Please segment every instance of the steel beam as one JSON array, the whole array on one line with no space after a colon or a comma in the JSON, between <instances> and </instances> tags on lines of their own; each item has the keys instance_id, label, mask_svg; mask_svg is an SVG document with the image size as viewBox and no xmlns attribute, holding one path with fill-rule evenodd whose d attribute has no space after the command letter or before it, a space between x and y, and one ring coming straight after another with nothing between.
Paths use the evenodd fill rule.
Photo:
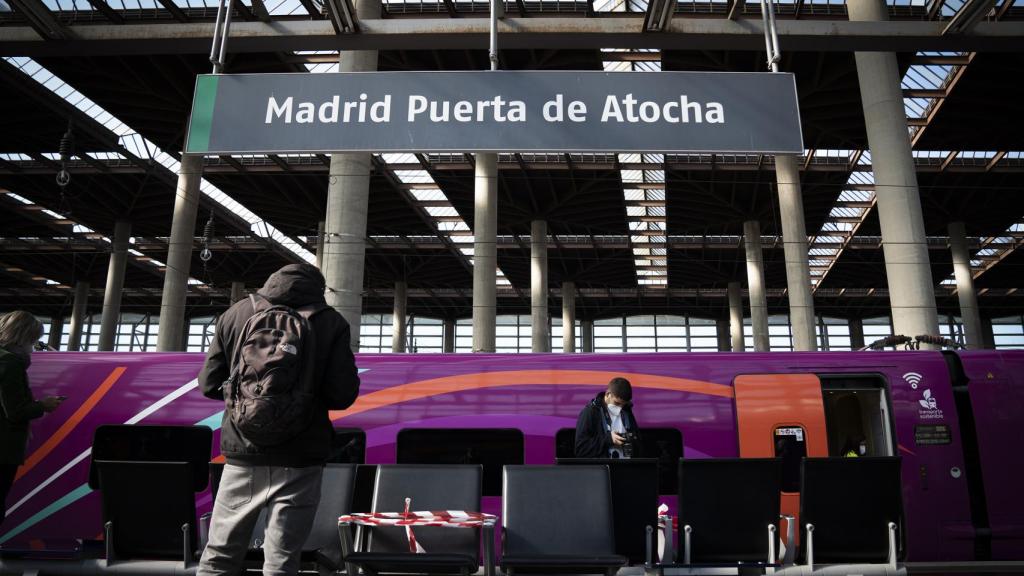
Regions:
<instances>
[{"instance_id":1,"label":"steel beam","mask_svg":"<svg viewBox=\"0 0 1024 576\"><path fill-rule=\"evenodd\" d=\"M75 37L57 18L44 3L38 0L9 0L9 4L28 21L31 27L45 41L57 40L68 40Z\"/></svg>"},{"instance_id":2,"label":"steel beam","mask_svg":"<svg viewBox=\"0 0 1024 576\"><path fill-rule=\"evenodd\" d=\"M566 17L538 18L507 18L498 23L504 49L598 49L609 46L671 50L705 49L756 50L763 47L763 26L759 19L673 19L662 34L642 34L643 15L600 18ZM489 22L484 18L421 18L413 19L361 19L360 34L339 36L328 20L241 22L232 25L232 52L278 52L320 50L422 49L423 45L438 49L475 49L487 42ZM789 51L888 51L905 52L928 51L1020 51L1020 38L1024 35L1024 21L980 22L965 34L943 35L945 22L911 21L856 22L837 20L779 20L777 24L781 49ZM207 53L213 23L78 25L66 27L76 39L44 41L32 27L6 27L0 42L0 55L37 56L134 54Z\"/></svg>"}]
</instances>

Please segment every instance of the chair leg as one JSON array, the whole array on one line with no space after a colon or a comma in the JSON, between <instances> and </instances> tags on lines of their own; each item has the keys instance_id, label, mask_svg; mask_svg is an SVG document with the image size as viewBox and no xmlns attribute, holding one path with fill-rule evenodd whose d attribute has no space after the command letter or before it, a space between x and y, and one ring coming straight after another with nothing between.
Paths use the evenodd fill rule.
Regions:
<instances>
[{"instance_id":1,"label":"chair leg","mask_svg":"<svg viewBox=\"0 0 1024 576\"><path fill-rule=\"evenodd\" d=\"M104 526L104 538L106 562L108 566L109 566L116 562L116 557L114 545L113 525L112 521L107 521Z\"/></svg>"}]
</instances>

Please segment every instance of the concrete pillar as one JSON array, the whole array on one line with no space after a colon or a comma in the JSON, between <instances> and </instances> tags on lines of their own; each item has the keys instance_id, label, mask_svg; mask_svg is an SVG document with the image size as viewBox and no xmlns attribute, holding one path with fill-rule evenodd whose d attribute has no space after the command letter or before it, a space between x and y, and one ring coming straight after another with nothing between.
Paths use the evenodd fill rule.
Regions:
<instances>
[{"instance_id":1,"label":"concrete pillar","mask_svg":"<svg viewBox=\"0 0 1024 576\"><path fill-rule=\"evenodd\" d=\"M731 351L736 352L741 352L745 350L745 343L743 331L743 310L741 286L739 282L730 282L728 285L728 295L730 318Z\"/></svg>"},{"instance_id":2,"label":"concrete pillar","mask_svg":"<svg viewBox=\"0 0 1024 576\"><path fill-rule=\"evenodd\" d=\"M406 352L407 326L407 283L404 281L395 281L393 309L392 352L397 353Z\"/></svg>"},{"instance_id":3,"label":"concrete pillar","mask_svg":"<svg viewBox=\"0 0 1024 576\"><path fill-rule=\"evenodd\" d=\"M718 351L723 352L731 351L730 324L730 320L727 318L718 318L716 321L716 329L718 345Z\"/></svg>"},{"instance_id":4,"label":"concrete pillar","mask_svg":"<svg viewBox=\"0 0 1024 576\"><path fill-rule=\"evenodd\" d=\"M752 220L744 223L745 250L746 254L748 294L750 304L754 350L760 352L769 351L768 321L763 259L759 221Z\"/></svg>"},{"instance_id":5,"label":"concrete pillar","mask_svg":"<svg viewBox=\"0 0 1024 576\"><path fill-rule=\"evenodd\" d=\"M233 304L247 297L244 281L231 281L230 298L230 303Z\"/></svg>"},{"instance_id":6,"label":"concrete pillar","mask_svg":"<svg viewBox=\"0 0 1024 576\"><path fill-rule=\"evenodd\" d=\"M64 324L64 320L62 315L58 313L51 318L47 346L53 350L60 350L61 340Z\"/></svg>"},{"instance_id":7,"label":"concrete pillar","mask_svg":"<svg viewBox=\"0 0 1024 576\"><path fill-rule=\"evenodd\" d=\"M866 345L864 336L863 323L862 319L858 318L851 318L849 321L849 330L851 347L854 351L862 348Z\"/></svg>"},{"instance_id":8,"label":"concrete pillar","mask_svg":"<svg viewBox=\"0 0 1024 576\"><path fill-rule=\"evenodd\" d=\"M563 353L575 353L575 284L571 281L566 281L562 283L562 316L563 338Z\"/></svg>"},{"instance_id":9,"label":"concrete pillar","mask_svg":"<svg viewBox=\"0 0 1024 576\"><path fill-rule=\"evenodd\" d=\"M69 330L68 351L81 351L81 342L88 303L88 295L90 286L88 281L78 281L75 285L75 292Z\"/></svg>"},{"instance_id":10,"label":"concrete pillar","mask_svg":"<svg viewBox=\"0 0 1024 576\"><path fill-rule=\"evenodd\" d=\"M855 57L876 188L877 210L879 216L892 314L895 333L912 337L923 334L938 335L938 322L936 304L915 167L910 144L899 71L895 54L888 52L856 52ZM850 0L847 4L849 21L888 21L888 9L884 0Z\"/></svg>"},{"instance_id":11,"label":"concrete pillar","mask_svg":"<svg viewBox=\"0 0 1024 576\"><path fill-rule=\"evenodd\" d=\"M991 318L985 317L981 317L982 333L982 339L985 349L995 349L994 334Z\"/></svg>"},{"instance_id":12,"label":"concrete pillar","mask_svg":"<svg viewBox=\"0 0 1024 576\"><path fill-rule=\"evenodd\" d=\"M489 153L476 154L475 177L473 295L472 333L473 343L473 352L495 352L496 316L496 281L497 261L496 239L497 217L497 154Z\"/></svg>"},{"instance_id":13,"label":"concrete pillar","mask_svg":"<svg viewBox=\"0 0 1024 576\"><path fill-rule=\"evenodd\" d=\"M119 325L120 311L129 244L131 232L131 222L120 220L115 223L115 228L113 236L106 283L104 290L104 297L101 320L99 347L99 351L113 351Z\"/></svg>"},{"instance_id":14,"label":"concrete pillar","mask_svg":"<svg viewBox=\"0 0 1024 576\"><path fill-rule=\"evenodd\" d=\"M454 353L456 340L455 338L456 332L456 321L453 319L445 319L443 325L443 353Z\"/></svg>"},{"instance_id":15,"label":"concrete pillar","mask_svg":"<svg viewBox=\"0 0 1024 576\"><path fill-rule=\"evenodd\" d=\"M952 255L953 265L961 316L964 328L967 348L980 349L984 347L983 333L971 268L964 222L954 222L949 224L949 242Z\"/></svg>"},{"instance_id":16,"label":"concrete pillar","mask_svg":"<svg viewBox=\"0 0 1024 576\"><path fill-rule=\"evenodd\" d=\"M594 327L593 320L581 320L580 324L581 332L581 344L582 352L587 353L594 353Z\"/></svg>"},{"instance_id":17,"label":"concrete pillar","mask_svg":"<svg viewBox=\"0 0 1024 576\"><path fill-rule=\"evenodd\" d=\"M318 268L322 268L322 264L325 244L325 233L326 221L319 221L318 224L316 242L315 244L316 248L315 258L316 257L315 263Z\"/></svg>"},{"instance_id":18,"label":"concrete pillar","mask_svg":"<svg viewBox=\"0 0 1024 576\"><path fill-rule=\"evenodd\" d=\"M326 282L326 302L339 312L350 325L352 350L358 352L362 310L362 297L365 262L365 247L372 155L368 153L336 153L331 156L325 226L321 265ZM378 55L376 50L341 52L339 59L339 72L377 71ZM380 17L380 2L375 0L356 0L355 7L358 19L374 19Z\"/></svg>"},{"instance_id":19,"label":"concrete pillar","mask_svg":"<svg viewBox=\"0 0 1024 576\"><path fill-rule=\"evenodd\" d=\"M815 334L815 314L810 282L807 239L800 180L799 160L793 155L777 155L775 159L781 223L782 225L792 340L795 351L813 351L817 349Z\"/></svg>"},{"instance_id":20,"label":"concrete pillar","mask_svg":"<svg viewBox=\"0 0 1024 576\"><path fill-rule=\"evenodd\" d=\"M171 229L162 297L157 344L157 351L183 351L185 338L185 309L197 214L200 198L200 187L204 158L200 155L183 155L180 164Z\"/></svg>"},{"instance_id":21,"label":"concrete pillar","mask_svg":"<svg viewBox=\"0 0 1024 576\"><path fill-rule=\"evenodd\" d=\"M531 316L532 352L550 352L550 330L548 308L548 285L547 222L542 220L533 220L531 224Z\"/></svg>"}]
</instances>

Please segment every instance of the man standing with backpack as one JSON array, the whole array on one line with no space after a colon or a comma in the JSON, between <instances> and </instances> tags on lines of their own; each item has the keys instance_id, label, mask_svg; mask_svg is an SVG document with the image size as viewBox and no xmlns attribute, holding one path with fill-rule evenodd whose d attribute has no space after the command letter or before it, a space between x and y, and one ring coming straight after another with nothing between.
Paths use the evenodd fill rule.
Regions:
<instances>
[{"instance_id":1,"label":"man standing with backpack","mask_svg":"<svg viewBox=\"0 0 1024 576\"><path fill-rule=\"evenodd\" d=\"M360 382L350 344L350 327L341 314L327 306L324 296L325 280L318 268L308 264L288 264L270 276L258 293L236 303L220 317L199 381L204 396L225 402L220 450L227 457L212 516L208 542L196 575L233 574L240 572L260 510L267 508L267 525L263 547L265 576L278 576L298 572L301 549L310 532L320 496L323 469L334 433L327 411L347 408L356 400Z\"/></svg>"}]
</instances>

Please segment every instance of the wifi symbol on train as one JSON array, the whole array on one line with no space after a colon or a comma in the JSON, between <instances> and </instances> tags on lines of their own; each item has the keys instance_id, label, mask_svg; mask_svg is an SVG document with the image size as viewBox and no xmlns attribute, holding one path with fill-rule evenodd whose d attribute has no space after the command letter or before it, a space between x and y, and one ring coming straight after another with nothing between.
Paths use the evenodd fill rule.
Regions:
<instances>
[{"instance_id":1,"label":"wifi symbol on train","mask_svg":"<svg viewBox=\"0 0 1024 576\"><path fill-rule=\"evenodd\" d=\"M916 390L923 377L921 374L914 372L908 372L903 375L903 379L910 384L911 388Z\"/></svg>"}]
</instances>

